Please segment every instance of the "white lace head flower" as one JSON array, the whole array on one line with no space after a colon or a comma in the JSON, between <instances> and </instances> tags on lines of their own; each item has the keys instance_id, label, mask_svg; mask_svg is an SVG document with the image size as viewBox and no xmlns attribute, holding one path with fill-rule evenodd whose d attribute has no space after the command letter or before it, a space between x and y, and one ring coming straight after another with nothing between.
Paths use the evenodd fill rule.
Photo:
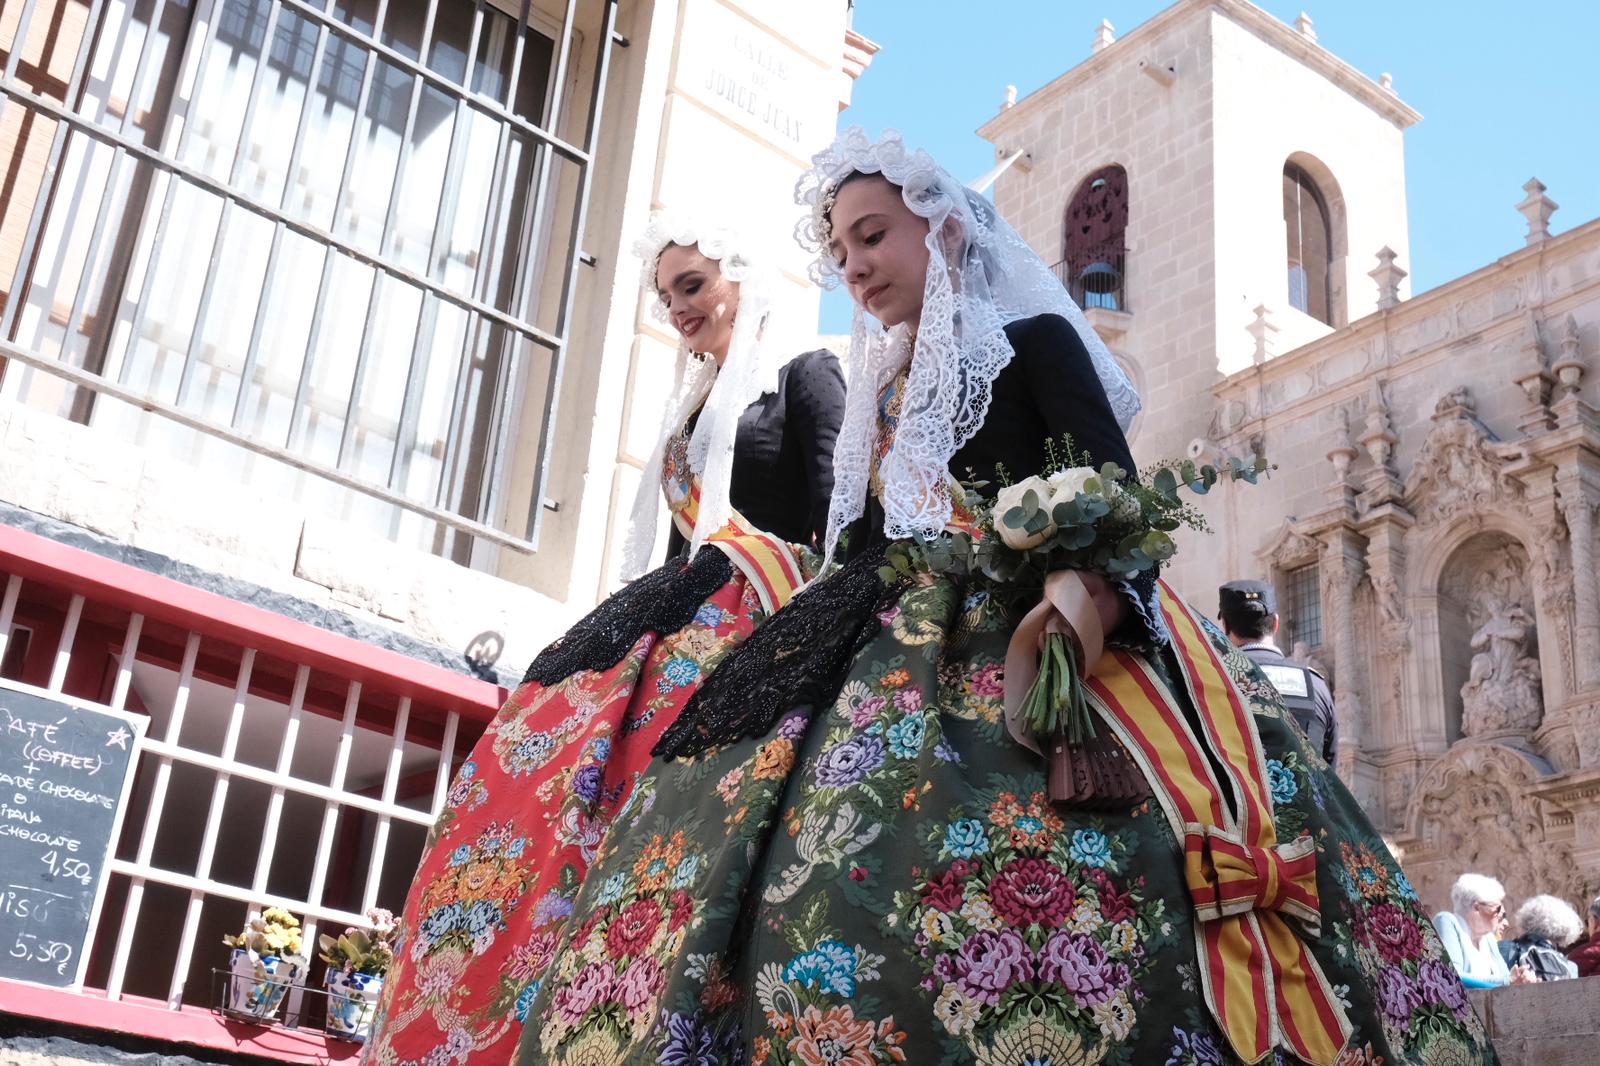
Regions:
<instances>
[{"instance_id":1,"label":"white lace head flower","mask_svg":"<svg viewBox=\"0 0 1600 1066\"><path fill-rule=\"evenodd\" d=\"M861 126L851 126L841 133L832 144L812 157L812 167L800 177L796 190L796 201L809 209L796 228L797 243L816 256L809 271L819 286L835 287L841 279L839 266L829 247L832 239L831 215L840 186L854 174L879 174L900 188L905 205L920 217L941 221L957 204L952 193L964 193L964 188L939 167L926 150L908 150L898 131L887 130L876 143L870 140Z\"/></svg>"},{"instance_id":2,"label":"white lace head flower","mask_svg":"<svg viewBox=\"0 0 1600 1066\"><path fill-rule=\"evenodd\" d=\"M651 311L661 321L667 321L666 307L661 302L657 274L660 258L669 246L693 247L709 259L716 261L723 277L742 286L753 278L760 282L758 263L763 258L753 252L750 239L736 229L702 219L688 212L665 209L653 212L645 229L632 246L632 252L640 261L640 286L655 297Z\"/></svg>"},{"instance_id":3,"label":"white lace head flower","mask_svg":"<svg viewBox=\"0 0 1600 1066\"><path fill-rule=\"evenodd\" d=\"M920 320L885 331L856 307L846 374L849 385L844 422L834 454L835 481L826 539L830 556L841 530L863 513L877 427L876 394L910 360L894 442L879 468L887 535L894 538L938 535L952 514L947 464L985 421L994 380L1015 354L1003 329L1010 321L1056 313L1072 325L1088 351L1119 425L1126 430L1141 404L1129 380L1055 275L985 198L967 188L924 151L908 149L897 132L887 131L875 142L858 126L851 126L815 157L796 185L796 201L807 209L795 233L800 245L816 255L809 272L820 285L837 286L842 274L831 250L831 213L840 187L854 174L877 174L899 188L907 209L928 222L928 262Z\"/></svg>"}]
</instances>

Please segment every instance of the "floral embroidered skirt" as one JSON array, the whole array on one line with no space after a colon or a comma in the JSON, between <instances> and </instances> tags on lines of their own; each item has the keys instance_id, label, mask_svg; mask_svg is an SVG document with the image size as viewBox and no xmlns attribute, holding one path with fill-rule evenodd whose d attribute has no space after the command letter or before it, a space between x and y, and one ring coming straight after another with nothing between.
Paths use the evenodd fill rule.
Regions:
<instances>
[{"instance_id":1,"label":"floral embroidered skirt","mask_svg":"<svg viewBox=\"0 0 1600 1066\"><path fill-rule=\"evenodd\" d=\"M770 733L682 763L654 762L602 846L524 1026L519 1065L710 1064L1001 1064L1218 1066L1239 1061L1218 1030L1201 991L1196 933L1179 842L1157 803L1099 815L1048 802L1041 760L1008 737L1002 722L1002 667L1015 616L981 589L941 578L903 592L878 634L857 655L832 705L792 710ZM1339 1063L1484 1064L1496 1058L1412 888L1351 795L1311 750L1255 667L1213 630L1206 631L1247 700L1264 747L1278 839L1314 838L1322 931L1307 943L1354 1028ZM1177 667L1152 655L1154 671L1171 689Z\"/></svg>"},{"instance_id":2,"label":"floral embroidered skirt","mask_svg":"<svg viewBox=\"0 0 1600 1066\"><path fill-rule=\"evenodd\" d=\"M408 894L395 966L388 974L368 1056L372 1063L505 1063L513 1057L523 1020L591 863L611 821L634 801L636 784L651 760L650 750L718 660L750 634L762 617L759 600L748 582L739 572L700 606L689 625L661 638L647 632L609 669L580 671L551 686L527 680L513 693L457 774Z\"/></svg>"}]
</instances>

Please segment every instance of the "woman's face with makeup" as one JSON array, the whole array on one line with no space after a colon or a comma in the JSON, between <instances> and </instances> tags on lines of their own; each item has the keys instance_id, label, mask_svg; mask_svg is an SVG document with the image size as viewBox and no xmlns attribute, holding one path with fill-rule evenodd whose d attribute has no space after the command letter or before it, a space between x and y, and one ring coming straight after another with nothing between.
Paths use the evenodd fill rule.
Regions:
<instances>
[{"instance_id":1,"label":"woman's face with makeup","mask_svg":"<svg viewBox=\"0 0 1600 1066\"><path fill-rule=\"evenodd\" d=\"M929 255L926 240L929 231L928 222L905 206L900 189L878 174L847 178L838 190L830 217L830 251L840 268L853 301L888 327L920 320Z\"/></svg>"},{"instance_id":2,"label":"woman's face with makeup","mask_svg":"<svg viewBox=\"0 0 1600 1066\"><path fill-rule=\"evenodd\" d=\"M673 327L693 350L711 354L720 362L726 358L739 298L739 285L724 278L717 261L703 255L696 246L667 245L657 260L656 277L657 292Z\"/></svg>"}]
</instances>

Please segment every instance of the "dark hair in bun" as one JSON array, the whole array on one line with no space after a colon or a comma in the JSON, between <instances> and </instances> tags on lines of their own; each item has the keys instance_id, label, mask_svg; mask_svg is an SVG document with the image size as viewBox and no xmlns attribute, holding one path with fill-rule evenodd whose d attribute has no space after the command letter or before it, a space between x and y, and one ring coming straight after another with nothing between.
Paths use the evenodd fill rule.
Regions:
<instances>
[{"instance_id":1,"label":"dark hair in bun","mask_svg":"<svg viewBox=\"0 0 1600 1066\"><path fill-rule=\"evenodd\" d=\"M832 216L836 199L839 193L845 186L857 181L872 177L880 178L895 188L901 187L879 172L866 172L858 170L851 170L830 186L823 192L821 200L821 213L825 226L825 238L832 240Z\"/></svg>"},{"instance_id":2,"label":"dark hair in bun","mask_svg":"<svg viewBox=\"0 0 1600 1066\"><path fill-rule=\"evenodd\" d=\"M1268 635L1271 629L1272 613L1268 611L1266 604L1259 599L1246 599L1228 605L1221 613L1228 631L1246 639L1259 639Z\"/></svg>"}]
</instances>

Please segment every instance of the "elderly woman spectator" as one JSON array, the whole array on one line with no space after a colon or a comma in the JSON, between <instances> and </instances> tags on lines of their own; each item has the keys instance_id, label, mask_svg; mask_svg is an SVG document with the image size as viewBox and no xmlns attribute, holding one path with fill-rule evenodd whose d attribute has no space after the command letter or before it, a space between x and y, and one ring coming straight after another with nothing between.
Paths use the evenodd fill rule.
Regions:
<instances>
[{"instance_id":1,"label":"elderly woman spectator","mask_svg":"<svg viewBox=\"0 0 1600 1066\"><path fill-rule=\"evenodd\" d=\"M1536 895L1525 901L1516 912L1516 925L1520 932L1515 940L1503 941L1497 947L1508 968L1524 964L1540 982L1578 977L1577 967L1562 954L1562 950L1572 944L1583 932L1583 924L1575 910L1563 900L1551 895Z\"/></svg>"},{"instance_id":2,"label":"elderly woman spectator","mask_svg":"<svg viewBox=\"0 0 1600 1066\"><path fill-rule=\"evenodd\" d=\"M1600 974L1600 896L1589 903L1586 916L1587 935L1567 950L1567 957L1575 964L1579 978Z\"/></svg>"},{"instance_id":3,"label":"elderly woman spectator","mask_svg":"<svg viewBox=\"0 0 1600 1066\"><path fill-rule=\"evenodd\" d=\"M1468 873L1460 876L1451 889L1452 910L1436 914L1432 920L1449 956L1464 984L1470 987L1494 987L1514 982L1527 983L1536 979L1524 964L1512 971L1495 946L1496 934L1505 921L1504 888L1498 880L1484 875Z\"/></svg>"}]
</instances>

